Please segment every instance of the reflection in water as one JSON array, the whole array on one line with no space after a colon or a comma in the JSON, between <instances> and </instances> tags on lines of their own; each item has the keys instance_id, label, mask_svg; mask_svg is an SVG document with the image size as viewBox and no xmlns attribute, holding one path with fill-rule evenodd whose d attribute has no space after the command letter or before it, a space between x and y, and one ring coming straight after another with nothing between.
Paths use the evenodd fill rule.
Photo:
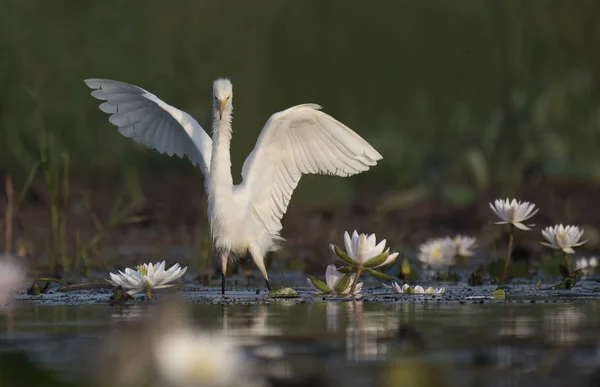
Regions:
<instances>
[{"instance_id":1,"label":"reflection in water","mask_svg":"<svg viewBox=\"0 0 600 387\"><path fill-rule=\"evenodd\" d=\"M520 338L525 338L534 336L536 332L535 325L536 321L534 318L527 316L518 316L518 315L511 318L506 319L505 323L506 325L499 329L499 334L502 336L512 336Z\"/></svg>"},{"instance_id":2,"label":"reflection in water","mask_svg":"<svg viewBox=\"0 0 600 387\"><path fill-rule=\"evenodd\" d=\"M346 330L346 344L347 358L350 360L381 360L386 358L389 352L390 343L385 343L379 340L388 337L397 331L399 324L399 319L395 316L383 311L365 311L365 305L363 301L345 303L351 318Z\"/></svg>"},{"instance_id":3,"label":"reflection in water","mask_svg":"<svg viewBox=\"0 0 600 387\"><path fill-rule=\"evenodd\" d=\"M567 344L576 342L581 338L579 330L586 320L585 314L581 312L581 306L572 305L566 304L554 309L545 311L543 321L544 319L544 330L549 341L553 341L560 344Z\"/></svg>"},{"instance_id":4,"label":"reflection in water","mask_svg":"<svg viewBox=\"0 0 600 387\"><path fill-rule=\"evenodd\" d=\"M282 326L273 321L275 317L273 313L269 313L268 305L263 304L251 305L243 309L243 313L240 313L239 307L228 305L222 305L222 331L227 335L236 337L242 344L250 344L258 342L261 337L278 335L282 335Z\"/></svg>"},{"instance_id":5,"label":"reflection in water","mask_svg":"<svg viewBox=\"0 0 600 387\"><path fill-rule=\"evenodd\" d=\"M421 302L415 297L415 302L386 304L358 300L298 303L277 301L267 305L211 305L186 303L185 307L191 314L188 318L174 307L164 312L157 303L142 303L124 306L39 307L23 303L16 309L12 332L0 340L0 350L27 351L41 365L55 369L71 378L78 375L67 371L95 358L99 342L111 349L93 368L108 382L100 386L116 385L112 381L142 376L153 377L158 368L148 374L147 367L155 361L157 348L176 348L170 340L157 345L167 332L176 332L182 327L199 334L178 342L178 346L196 340L201 344L203 335L229 340L254 364L253 369L264 378L282 381L283 385L342 385L346 387L372 385L383 376L389 386L400 381L419 381L418 386L527 386L526 380L543 381L547 387L560 386L564 381L583 380L581 386L591 385L583 378L600 365L600 336L595 328L600 321L600 303L574 304L482 304L449 305ZM5 333L8 326L6 319L0 319L0 327ZM176 358L168 354L167 360Z\"/></svg>"},{"instance_id":6,"label":"reflection in water","mask_svg":"<svg viewBox=\"0 0 600 387\"><path fill-rule=\"evenodd\" d=\"M134 304L130 305L116 305L112 308L112 312L111 317L113 321L117 322L126 321L133 322L138 321L144 317L147 313L147 306L139 304Z\"/></svg>"},{"instance_id":7,"label":"reflection in water","mask_svg":"<svg viewBox=\"0 0 600 387\"><path fill-rule=\"evenodd\" d=\"M337 302L329 302L325 304L326 322L326 331L329 333L337 333L341 328L341 318L342 308L344 308L347 303Z\"/></svg>"}]
</instances>

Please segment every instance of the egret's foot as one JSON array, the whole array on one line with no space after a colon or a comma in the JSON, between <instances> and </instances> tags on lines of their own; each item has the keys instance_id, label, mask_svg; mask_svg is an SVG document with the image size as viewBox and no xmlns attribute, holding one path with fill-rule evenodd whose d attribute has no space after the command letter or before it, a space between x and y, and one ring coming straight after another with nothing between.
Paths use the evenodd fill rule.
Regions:
<instances>
[{"instance_id":1,"label":"egret's foot","mask_svg":"<svg viewBox=\"0 0 600 387\"><path fill-rule=\"evenodd\" d=\"M269 292L271 291L271 288L268 280L265 280L266 286Z\"/></svg>"}]
</instances>

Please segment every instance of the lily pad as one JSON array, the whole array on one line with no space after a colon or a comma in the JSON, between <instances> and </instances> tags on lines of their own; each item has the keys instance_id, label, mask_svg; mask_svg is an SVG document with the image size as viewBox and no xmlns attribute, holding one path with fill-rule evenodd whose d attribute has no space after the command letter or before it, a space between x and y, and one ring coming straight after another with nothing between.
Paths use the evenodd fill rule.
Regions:
<instances>
[{"instance_id":1,"label":"lily pad","mask_svg":"<svg viewBox=\"0 0 600 387\"><path fill-rule=\"evenodd\" d=\"M289 287L285 287L287 288L279 288L269 291L269 296L273 298L288 298L297 297L298 293L293 289Z\"/></svg>"},{"instance_id":2,"label":"lily pad","mask_svg":"<svg viewBox=\"0 0 600 387\"><path fill-rule=\"evenodd\" d=\"M502 289L498 289L494 291L493 290L492 295L493 297L498 300L504 300L506 295L505 291Z\"/></svg>"}]
</instances>

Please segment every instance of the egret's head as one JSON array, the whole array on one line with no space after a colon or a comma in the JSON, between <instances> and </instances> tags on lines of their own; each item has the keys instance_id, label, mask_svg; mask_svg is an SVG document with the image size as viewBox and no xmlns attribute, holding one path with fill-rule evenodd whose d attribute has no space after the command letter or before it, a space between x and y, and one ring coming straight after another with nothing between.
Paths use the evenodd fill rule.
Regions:
<instances>
[{"instance_id":1,"label":"egret's head","mask_svg":"<svg viewBox=\"0 0 600 387\"><path fill-rule=\"evenodd\" d=\"M229 79L220 78L215 80L213 84L213 93L215 108L218 109L220 118L222 118L224 112L227 108L231 108L232 101L233 95L232 84Z\"/></svg>"}]
</instances>

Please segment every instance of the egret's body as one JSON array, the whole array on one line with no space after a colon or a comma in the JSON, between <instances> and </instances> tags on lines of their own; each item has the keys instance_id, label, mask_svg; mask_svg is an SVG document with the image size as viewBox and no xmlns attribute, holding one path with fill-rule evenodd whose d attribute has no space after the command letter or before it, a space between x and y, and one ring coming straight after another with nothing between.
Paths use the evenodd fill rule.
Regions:
<instances>
[{"instance_id":1,"label":"egret's body","mask_svg":"<svg viewBox=\"0 0 600 387\"><path fill-rule=\"evenodd\" d=\"M213 85L213 135L212 139L190 115L165 103L154 95L139 87L116 81L100 79L85 80L95 98L107 101L99 106L104 112L112 114L108 120L118 127L121 134L160 152L181 157L185 155L202 170L205 178L205 188L208 199L208 214L213 241L221 259L222 271L224 279L228 260L233 255L242 256L249 252L268 284L268 277L263 257L269 252L276 251L281 241L281 220L287 209L292 194L303 173L311 173L350 176L367 170L383 157L357 134L330 116L320 111L320 106L312 104L298 105L272 115L264 126L253 150L244 163L242 171L243 183L234 186L231 171L230 146L232 135L232 85L228 79L217 79Z\"/></svg>"}]
</instances>

